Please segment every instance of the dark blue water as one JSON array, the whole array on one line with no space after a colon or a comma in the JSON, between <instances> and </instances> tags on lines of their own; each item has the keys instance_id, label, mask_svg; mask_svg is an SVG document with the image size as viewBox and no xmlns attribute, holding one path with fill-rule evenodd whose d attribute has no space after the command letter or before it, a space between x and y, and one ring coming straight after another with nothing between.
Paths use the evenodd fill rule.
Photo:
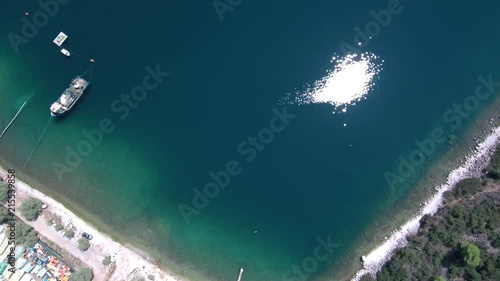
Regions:
<instances>
[{"instance_id":1,"label":"dark blue water","mask_svg":"<svg viewBox=\"0 0 500 281\"><path fill-rule=\"evenodd\" d=\"M139 4L121 4L74 0L65 5L15 54L7 37L9 31L21 35L22 17L29 10L31 20L40 6L20 2L5 4L0 13L3 39L0 44L0 116L3 128L28 96L34 95L14 125L0 142L3 164L21 169L48 119L50 104L59 96L70 80L90 67L89 57L96 60L90 89L68 116L51 121L45 135L24 173L49 188L50 192L103 223L117 236L155 253L160 262L178 274L190 276L197 272L216 280L234 280L240 267L245 267L244 280L279 280L286 271L313 254L319 238L329 238L340 246L310 274L318 277L349 249L378 211L395 205L412 188L405 186L402 192L389 188L382 174L397 165L397 157L415 149L413 141L426 136L448 108L474 93L478 75L495 74L499 60L496 55L500 42L494 35L498 26L497 5L490 1L441 3L401 2L402 10L360 51L374 53L384 62L375 86L364 100L349 108L346 113L332 114L333 108L326 104L288 105L285 109L296 117L249 161L237 151L240 144L267 126L274 115L273 108L282 111L279 100L321 77L331 68L330 57L343 54L338 46L343 41L354 46L355 25L362 28L373 18L369 11L387 9L388 1L316 2L286 1L245 1L220 20L211 2L200 3L143 1ZM241 172L186 224L179 210L179 204L192 204L193 188L201 189L212 180L208 173L222 171L230 160L238 161ZM101 118L109 118L115 127L82 161L59 181L52 166L54 162L65 164L66 146L75 148L84 137L80 131L99 128ZM143 81L147 65L171 74L123 119L109 105ZM69 58L63 57L51 41L62 30L70 36L64 47L76 53Z\"/></svg>"}]
</instances>

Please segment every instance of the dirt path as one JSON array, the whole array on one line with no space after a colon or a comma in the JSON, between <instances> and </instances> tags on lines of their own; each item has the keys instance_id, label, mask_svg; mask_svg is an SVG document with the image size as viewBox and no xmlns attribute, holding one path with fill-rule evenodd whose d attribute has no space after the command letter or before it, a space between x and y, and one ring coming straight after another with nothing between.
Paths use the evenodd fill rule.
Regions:
<instances>
[{"instance_id":1,"label":"dirt path","mask_svg":"<svg viewBox=\"0 0 500 281\"><path fill-rule=\"evenodd\" d=\"M20 220L34 228L38 233L40 235L45 237L62 249L63 249L86 265L86 267L92 268L95 276L94 281L106 281L105 278L107 272L107 268L102 263L103 257L100 253L96 252L92 246L87 251L83 252L79 250L77 241L80 236L78 235L71 239L69 239L63 236L63 231L57 232L53 226L49 226L45 221L44 217L40 216L36 221L30 222L22 218L17 207L15 213Z\"/></svg>"},{"instance_id":2,"label":"dirt path","mask_svg":"<svg viewBox=\"0 0 500 281\"><path fill-rule=\"evenodd\" d=\"M443 205L443 207L452 207L458 203L462 201L470 201L474 200L478 197L484 194L498 192L500 191L500 184L493 182L491 182L485 189L481 191L469 198L459 198L452 201L447 204Z\"/></svg>"}]
</instances>

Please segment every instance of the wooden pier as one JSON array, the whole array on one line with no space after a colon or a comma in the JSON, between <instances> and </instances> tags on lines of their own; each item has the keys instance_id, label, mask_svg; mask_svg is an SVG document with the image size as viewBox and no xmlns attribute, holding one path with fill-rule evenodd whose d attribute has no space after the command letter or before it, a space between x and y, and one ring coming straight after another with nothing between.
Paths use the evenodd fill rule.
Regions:
<instances>
[{"instance_id":1,"label":"wooden pier","mask_svg":"<svg viewBox=\"0 0 500 281\"><path fill-rule=\"evenodd\" d=\"M242 275L244 270L245 269L241 268L240 269L239 275L237 281L241 281Z\"/></svg>"}]
</instances>

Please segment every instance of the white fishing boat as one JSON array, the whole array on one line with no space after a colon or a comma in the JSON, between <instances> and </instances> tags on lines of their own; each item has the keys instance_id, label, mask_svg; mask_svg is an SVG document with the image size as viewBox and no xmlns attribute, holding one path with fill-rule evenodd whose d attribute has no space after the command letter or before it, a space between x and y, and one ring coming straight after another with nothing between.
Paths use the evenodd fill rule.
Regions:
<instances>
[{"instance_id":1,"label":"white fishing boat","mask_svg":"<svg viewBox=\"0 0 500 281\"><path fill-rule=\"evenodd\" d=\"M73 107L83 94L86 89L90 83L78 75L75 79L73 79L69 87L63 93L57 101L52 104L50 108L51 114L53 116L59 115L64 113L68 111Z\"/></svg>"},{"instance_id":2,"label":"white fishing boat","mask_svg":"<svg viewBox=\"0 0 500 281\"><path fill-rule=\"evenodd\" d=\"M61 53L68 57L70 56L70 52L69 51L65 49L61 49Z\"/></svg>"},{"instance_id":3,"label":"white fishing boat","mask_svg":"<svg viewBox=\"0 0 500 281\"><path fill-rule=\"evenodd\" d=\"M53 44L54 43L59 47L63 44L68 37L65 33L61 32L60 32L57 37L53 40Z\"/></svg>"}]
</instances>

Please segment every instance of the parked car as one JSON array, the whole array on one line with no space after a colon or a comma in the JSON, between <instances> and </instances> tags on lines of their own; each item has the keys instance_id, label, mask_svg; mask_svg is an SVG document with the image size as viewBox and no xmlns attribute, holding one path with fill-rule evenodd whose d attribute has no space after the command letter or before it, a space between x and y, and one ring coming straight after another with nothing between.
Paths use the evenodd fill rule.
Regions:
<instances>
[{"instance_id":1,"label":"parked car","mask_svg":"<svg viewBox=\"0 0 500 281\"><path fill-rule=\"evenodd\" d=\"M83 237L87 239L90 240L94 237L93 236L85 232L83 232L82 234L82 238Z\"/></svg>"}]
</instances>

